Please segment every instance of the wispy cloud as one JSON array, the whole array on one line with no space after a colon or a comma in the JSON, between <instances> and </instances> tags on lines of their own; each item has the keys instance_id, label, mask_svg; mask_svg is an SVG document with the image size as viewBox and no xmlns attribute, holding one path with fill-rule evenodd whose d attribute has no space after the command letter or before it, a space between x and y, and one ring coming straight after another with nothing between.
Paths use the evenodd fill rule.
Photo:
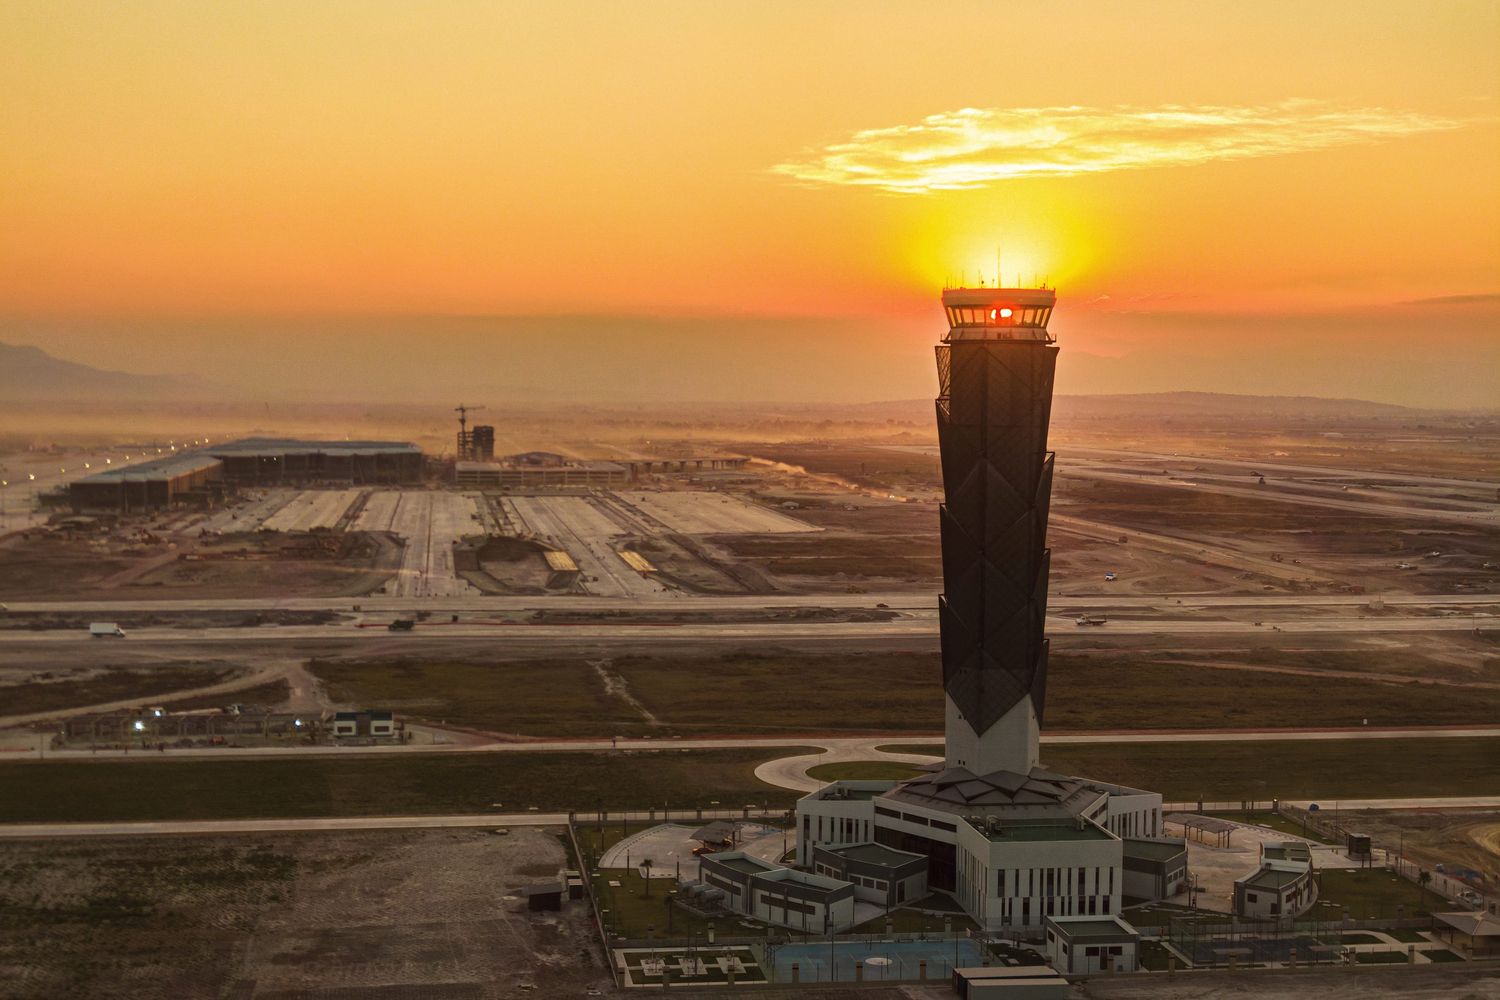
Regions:
<instances>
[{"instance_id":1,"label":"wispy cloud","mask_svg":"<svg viewBox=\"0 0 1500 1000\"><path fill-rule=\"evenodd\" d=\"M901 194L980 188L1011 179L1066 176L1271 156L1383 140L1460 127L1465 122L1385 108L1340 108L1316 101L1292 100L1277 104L1239 107L1168 105L1155 108L1129 107L969 108L927 116L920 123L859 131L847 140L773 167L773 171L805 182L872 187Z\"/></svg>"},{"instance_id":2,"label":"wispy cloud","mask_svg":"<svg viewBox=\"0 0 1500 1000\"><path fill-rule=\"evenodd\" d=\"M1469 294L1458 294L1406 300L1398 304L1406 305L1429 306L1500 305L1500 293L1473 293Z\"/></svg>"}]
</instances>

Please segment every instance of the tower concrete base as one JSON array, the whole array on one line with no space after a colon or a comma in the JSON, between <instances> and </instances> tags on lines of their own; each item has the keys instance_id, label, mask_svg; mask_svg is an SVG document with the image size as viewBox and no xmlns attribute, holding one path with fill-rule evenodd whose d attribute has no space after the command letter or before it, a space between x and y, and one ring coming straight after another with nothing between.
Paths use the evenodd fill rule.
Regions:
<instances>
[{"instance_id":1,"label":"tower concrete base","mask_svg":"<svg viewBox=\"0 0 1500 1000\"><path fill-rule=\"evenodd\" d=\"M1039 760L1039 722L1032 698L1028 695L1020 700L982 734L976 733L964 717L951 697L945 696L945 767L962 767L980 776L1003 770L1027 775Z\"/></svg>"}]
</instances>

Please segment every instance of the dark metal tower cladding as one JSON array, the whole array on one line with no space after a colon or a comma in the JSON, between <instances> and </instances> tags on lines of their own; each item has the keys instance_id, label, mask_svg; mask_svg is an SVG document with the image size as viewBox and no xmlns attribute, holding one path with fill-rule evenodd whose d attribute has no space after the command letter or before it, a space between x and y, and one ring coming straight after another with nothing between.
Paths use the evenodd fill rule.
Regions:
<instances>
[{"instance_id":1,"label":"dark metal tower cladding","mask_svg":"<svg viewBox=\"0 0 1500 1000\"><path fill-rule=\"evenodd\" d=\"M1002 770L1026 774L1036 765L1040 722L1043 713L1048 646L1044 633L1049 561L1046 533L1053 465L1047 442L1057 349L1046 328L1056 299L1053 289L947 289L942 296L950 330L936 349L940 386L937 417L945 502L940 512L944 589L939 608L946 709L946 764L983 775Z\"/></svg>"}]
</instances>

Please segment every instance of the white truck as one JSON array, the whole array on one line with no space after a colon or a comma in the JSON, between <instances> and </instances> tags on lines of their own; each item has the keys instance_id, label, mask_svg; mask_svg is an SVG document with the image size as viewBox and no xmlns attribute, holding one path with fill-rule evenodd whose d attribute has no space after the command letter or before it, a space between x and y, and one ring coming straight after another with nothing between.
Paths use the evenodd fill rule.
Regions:
<instances>
[{"instance_id":1,"label":"white truck","mask_svg":"<svg viewBox=\"0 0 1500 1000\"><path fill-rule=\"evenodd\" d=\"M112 637L123 638L127 635L115 622L94 622L89 625L89 632L92 638Z\"/></svg>"}]
</instances>

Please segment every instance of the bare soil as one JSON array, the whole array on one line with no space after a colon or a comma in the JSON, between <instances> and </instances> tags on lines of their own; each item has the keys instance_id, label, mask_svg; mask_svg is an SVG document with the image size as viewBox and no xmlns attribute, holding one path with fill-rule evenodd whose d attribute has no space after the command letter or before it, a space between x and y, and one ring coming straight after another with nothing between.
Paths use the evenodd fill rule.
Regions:
<instances>
[{"instance_id":1,"label":"bare soil","mask_svg":"<svg viewBox=\"0 0 1500 1000\"><path fill-rule=\"evenodd\" d=\"M583 903L573 903L559 913L529 913L513 890L544 882L567 862L557 831L517 828L504 838L476 830L333 832L293 835L241 835L231 839L167 838L63 842L8 842L0 846L0 998L79 997L143 1000L228 996L252 1000L289 1000L293 997L426 997L455 1000L540 996L571 997L610 983Z\"/></svg>"}]
</instances>

